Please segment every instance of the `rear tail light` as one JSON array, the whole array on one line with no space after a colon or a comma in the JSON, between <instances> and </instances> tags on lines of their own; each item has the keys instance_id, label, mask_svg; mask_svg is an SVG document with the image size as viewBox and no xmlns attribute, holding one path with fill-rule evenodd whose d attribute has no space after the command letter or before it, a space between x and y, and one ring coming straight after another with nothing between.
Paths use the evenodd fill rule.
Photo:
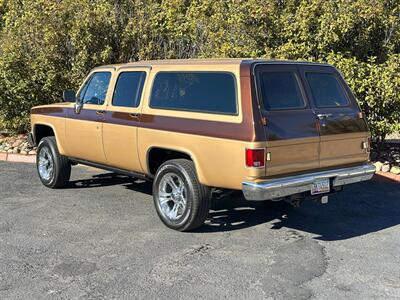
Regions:
<instances>
[{"instance_id":1,"label":"rear tail light","mask_svg":"<svg viewBox=\"0 0 400 300\"><path fill-rule=\"evenodd\" d=\"M246 167L259 168L260 168L265 166L265 149L246 149Z\"/></svg>"}]
</instances>

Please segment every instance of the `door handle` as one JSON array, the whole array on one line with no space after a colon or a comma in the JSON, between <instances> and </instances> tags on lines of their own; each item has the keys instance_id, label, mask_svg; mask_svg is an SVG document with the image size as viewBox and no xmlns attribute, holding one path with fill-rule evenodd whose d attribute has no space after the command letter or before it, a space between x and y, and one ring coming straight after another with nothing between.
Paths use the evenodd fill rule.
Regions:
<instances>
[{"instance_id":1,"label":"door handle","mask_svg":"<svg viewBox=\"0 0 400 300\"><path fill-rule=\"evenodd\" d=\"M140 117L140 113L129 113L129 116L132 118L139 118Z\"/></svg>"},{"instance_id":2,"label":"door handle","mask_svg":"<svg viewBox=\"0 0 400 300\"><path fill-rule=\"evenodd\" d=\"M320 119L321 120L332 116L332 114L331 113L328 113L324 114L317 114L318 119Z\"/></svg>"},{"instance_id":3,"label":"door handle","mask_svg":"<svg viewBox=\"0 0 400 300\"><path fill-rule=\"evenodd\" d=\"M103 110L97 110L96 113L98 115L102 115L106 112Z\"/></svg>"}]
</instances>

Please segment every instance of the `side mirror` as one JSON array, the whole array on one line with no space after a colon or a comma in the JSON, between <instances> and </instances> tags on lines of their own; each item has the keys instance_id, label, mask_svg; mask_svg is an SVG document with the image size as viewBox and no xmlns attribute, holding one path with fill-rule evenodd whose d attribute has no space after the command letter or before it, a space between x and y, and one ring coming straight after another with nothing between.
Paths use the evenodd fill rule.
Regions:
<instances>
[{"instance_id":1,"label":"side mirror","mask_svg":"<svg viewBox=\"0 0 400 300\"><path fill-rule=\"evenodd\" d=\"M64 90L63 95L63 100L66 102L75 102L76 100L76 94L74 90L66 89L68 90Z\"/></svg>"}]
</instances>

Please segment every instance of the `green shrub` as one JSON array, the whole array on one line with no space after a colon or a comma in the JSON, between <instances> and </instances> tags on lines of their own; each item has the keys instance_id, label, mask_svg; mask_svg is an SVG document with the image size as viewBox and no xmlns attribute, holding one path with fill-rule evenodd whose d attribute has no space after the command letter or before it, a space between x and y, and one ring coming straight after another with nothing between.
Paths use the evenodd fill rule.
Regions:
<instances>
[{"instance_id":1,"label":"green shrub","mask_svg":"<svg viewBox=\"0 0 400 300\"><path fill-rule=\"evenodd\" d=\"M388 135L399 130L400 126L400 55L398 54L389 56L388 60L380 64L376 63L376 58L371 58L366 62L362 62L354 58L347 58L341 55L336 55L332 54L327 58L328 62L336 66L343 74L345 78L358 100L362 110L366 113L373 136L380 142Z\"/></svg>"},{"instance_id":2,"label":"green shrub","mask_svg":"<svg viewBox=\"0 0 400 300\"><path fill-rule=\"evenodd\" d=\"M245 0L169 0L65 0L61 1L45 0L0 0L0 129L23 131L28 129L29 110L32 106L60 101L62 89L77 88L88 71L96 65L148 59L204 57L258 57L318 61L328 61L340 69L351 86L369 120L373 134L381 139L399 127L399 94L400 8L398 1L388 0L325 0L289 0L285 1Z\"/></svg>"}]
</instances>

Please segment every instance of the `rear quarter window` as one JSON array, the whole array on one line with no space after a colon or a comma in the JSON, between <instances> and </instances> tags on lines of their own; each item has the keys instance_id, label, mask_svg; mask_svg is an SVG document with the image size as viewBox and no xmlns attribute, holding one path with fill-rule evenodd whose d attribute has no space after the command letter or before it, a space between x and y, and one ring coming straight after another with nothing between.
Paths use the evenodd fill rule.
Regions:
<instances>
[{"instance_id":1,"label":"rear quarter window","mask_svg":"<svg viewBox=\"0 0 400 300\"><path fill-rule=\"evenodd\" d=\"M310 87L315 106L319 108L327 108L347 106L349 103L346 93L342 85L335 74L330 73L306 72L306 78L308 83Z\"/></svg>"},{"instance_id":2,"label":"rear quarter window","mask_svg":"<svg viewBox=\"0 0 400 300\"><path fill-rule=\"evenodd\" d=\"M150 100L150 107L161 109L177 110L234 115L238 114L236 91L236 84L234 75L230 73L220 72L159 72L154 79Z\"/></svg>"}]
</instances>

